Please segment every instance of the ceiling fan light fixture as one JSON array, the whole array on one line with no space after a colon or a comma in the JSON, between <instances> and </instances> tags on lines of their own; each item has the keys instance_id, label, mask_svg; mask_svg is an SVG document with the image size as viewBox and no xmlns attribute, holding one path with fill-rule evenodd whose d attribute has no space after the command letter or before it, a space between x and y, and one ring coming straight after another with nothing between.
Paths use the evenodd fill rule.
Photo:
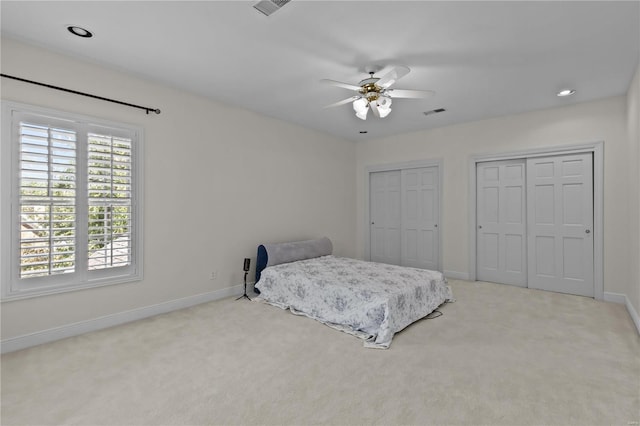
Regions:
<instances>
[{"instance_id":1,"label":"ceiling fan light fixture","mask_svg":"<svg viewBox=\"0 0 640 426\"><path fill-rule=\"evenodd\" d=\"M359 112L366 111L367 109L367 103L366 99L362 98L359 98L353 102L353 106L354 110L358 113Z\"/></svg>"},{"instance_id":2,"label":"ceiling fan light fixture","mask_svg":"<svg viewBox=\"0 0 640 426\"><path fill-rule=\"evenodd\" d=\"M381 108L390 108L391 104L392 104L392 100L389 96L385 96L383 95L382 97L381 95L377 101L378 106Z\"/></svg>"},{"instance_id":3,"label":"ceiling fan light fixture","mask_svg":"<svg viewBox=\"0 0 640 426\"><path fill-rule=\"evenodd\" d=\"M364 120L366 120L367 115L368 111L368 108L366 108L362 110L356 112L356 116L361 119Z\"/></svg>"},{"instance_id":4,"label":"ceiling fan light fixture","mask_svg":"<svg viewBox=\"0 0 640 426\"><path fill-rule=\"evenodd\" d=\"M384 117L388 116L391 111L391 108L378 108L379 114L381 118L386 118Z\"/></svg>"},{"instance_id":5,"label":"ceiling fan light fixture","mask_svg":"<svg viewBox=\"0 0 640 426\"><path fill-rule=\"evenodd\" d=\"M411 98L420 99L435 95L435 92L431 91L407 90L403 89L391 89L390 87L399 79L405 75L410 71L408 67L404 66L396 66L380 77L374 77L375 72L369 72L369 77L362 80L356 85L325 79L320 81L335 86L355 91L357 94L351 97L327 106L324 108L340 106L351 102L357 117L365 121L370 109L376 118L385 118L390 114L393 98Z\"/></svg>"}]
</instances>

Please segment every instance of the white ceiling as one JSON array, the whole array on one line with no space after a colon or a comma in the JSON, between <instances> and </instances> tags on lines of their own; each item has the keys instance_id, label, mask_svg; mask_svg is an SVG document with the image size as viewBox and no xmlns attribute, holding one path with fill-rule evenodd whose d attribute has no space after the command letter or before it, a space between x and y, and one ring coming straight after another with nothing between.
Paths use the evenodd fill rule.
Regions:
<instances>
[{"instance_id":1,"label":"white ceiling","mask_svg":"<svg viewBox=\"0 0 640 426\"><path fill-rule=\"evenodd\" d=\"M251 7L258 1L107 1L33 2L3 0L0 4L2 34L194 92L216 100L351 140L362 140L625 94L638 63L640 46L640 1L461 2L411 1L324 1L294 0L268 18ZM355 84L369 72L394 64L406 65L412 70L393 87L402 89L435 90L437 95L428 99L396 99L391 114L385 119L371 117L364 121L356 118L350 104L326 110L321 107L353 95L349 90L320 84L319 80L326 78ZM65 29L70 23L84 27L96 34L91 40L75 37ZM578 91L570 98L558 98L554 93L567 86ZM448 111L427 117L422 112L443 107ZM144 98L124 100L145 105Z\"/></svg>"}]
</instances>

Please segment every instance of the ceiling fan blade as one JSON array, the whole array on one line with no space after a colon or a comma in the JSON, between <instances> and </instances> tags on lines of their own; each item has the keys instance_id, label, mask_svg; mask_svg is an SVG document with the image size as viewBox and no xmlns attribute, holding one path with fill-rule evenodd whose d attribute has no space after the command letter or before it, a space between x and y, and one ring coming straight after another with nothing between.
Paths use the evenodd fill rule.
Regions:
<instances>
[{"instance_id":1,"label":"ceiling fan blade","mask_svg":"<svg viewBox=\"0 0 640 426\"><path fill-rule=\"evenodd\" d=\"M360 91L362 87L354 85L337 81L328 79L323 79L319 82L333 86L345 88L350 90L359 91Z\"/></svg>"},{"instance_id":2,"label":"ceiling fan blade","mask_svg":"<svg viewBox=\"0 0 640 426\"><path fill-rule=\"evenodd\" d=\"M423 98L427 98L435 95L434 91L409 90L399 89L388 89L384 93L392 98L417 98L415 99Z\"/></svg>"},{"instance_id":3,"label":"ceiling fan blade","mask_svg":"<svg viewBox=\"0 0 640 426\"><path fill-rule=\"evenodd\" d=\"M376 83L379 86L383 88L387 88L393 84L398 80L410 72L409 68L405 66L396 66L390 70L382 76L380 78Z\"/></svg>"},{"instance_id":4,"label":"ceiling fan blade","mask_svg":"<svg viewBox=\"0 0 640 426\"><path fill-rule=\"evenodd\" d=\"M380 113L378 109L378 107L375 101L369 103L370 108L375 116L378 118L380 118Z\"/></svg>"},{"instance_id":5,"label":"ceiling fan blade","mask_svg":"<svg viewBox=\"0 0 640 426\"><path fill-rule=\"evenodd\" d=\"M332 104L324 106L323 108L329 108L343 105L349 103L361 98L360 96L353 96L351 97Z\"/></svg>"}]
</instances>

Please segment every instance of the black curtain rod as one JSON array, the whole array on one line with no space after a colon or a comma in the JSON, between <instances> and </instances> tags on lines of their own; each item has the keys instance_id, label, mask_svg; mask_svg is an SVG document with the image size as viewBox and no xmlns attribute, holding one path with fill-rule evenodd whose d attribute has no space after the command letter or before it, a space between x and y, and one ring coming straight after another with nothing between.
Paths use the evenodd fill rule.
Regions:
<instances>
[{"instance_id":1,"label":"black curtain rod","mask_svg":"<svg viewBox=\"0 0 640 426\"><path fill-rule=\"evenodd\" d=\"M77 91L48 84L38 82L13 76L2 73L1 72L0 76L3 77L12 79L41 86L62 91L79 95L123 105L144 110L149 114L149 112L155 112L156 114L160 114L160 109L153 108L141 106L116 100L82 92Z\"/></svg>"}]
</instances>

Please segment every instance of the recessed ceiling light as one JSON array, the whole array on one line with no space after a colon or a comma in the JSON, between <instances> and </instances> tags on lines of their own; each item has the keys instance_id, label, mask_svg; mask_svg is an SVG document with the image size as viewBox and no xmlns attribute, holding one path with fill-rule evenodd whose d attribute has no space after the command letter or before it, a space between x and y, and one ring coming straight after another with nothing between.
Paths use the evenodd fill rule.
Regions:
<instances>
[{"instance_id":1,"label":"recessed ceiling light","mask_svg":"<svg viewBox=\"0 0 640 426\"><path fill-rule=\"evenodd\" d=\"M557 96L560 97L564 97L572 95L577 91L573 89L564 89L558 92L557 91Z\"/></svg>"},{"instance_id":2,"label":"recessed ceiling light","mask_svg":"<svg viewBox=\"0 0 640 426\"><path fill-rule=\"evenodd\" d=\"M67 26L68 31L77 36L84 38L91 38L93 35L90 31L84 28L78 26L72 25L68 25L70 26Z\"/></svg>"}]
</instances>

